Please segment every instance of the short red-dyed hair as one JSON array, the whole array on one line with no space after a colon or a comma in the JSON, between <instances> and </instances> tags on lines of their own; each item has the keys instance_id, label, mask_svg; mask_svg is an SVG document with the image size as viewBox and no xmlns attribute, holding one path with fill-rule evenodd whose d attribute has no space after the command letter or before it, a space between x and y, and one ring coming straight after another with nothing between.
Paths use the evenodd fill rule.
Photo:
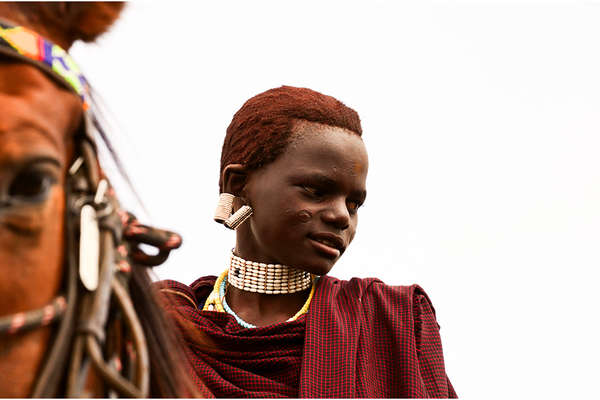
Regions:
<instances>
[{"instance_id":1,"label":"short red-dyed hair","mask_svg":"<svg viewBox=\"0 0 600 400\"><path fill-rule=\"evenodd\" d=\"M274 161L277 157L283 153L289 143L295 121L304 120L347 129L361 136L362 130L359 116L355 111L333 97L325 95L310 89L287 86L283 86L278 88L270 89L247 100L234 116L227 130L222 150L220 176L227 165L237 163L244 165L248 170L255 170ZM219 186L223 186L220 177Z\"/></svg>"}]
</instances>

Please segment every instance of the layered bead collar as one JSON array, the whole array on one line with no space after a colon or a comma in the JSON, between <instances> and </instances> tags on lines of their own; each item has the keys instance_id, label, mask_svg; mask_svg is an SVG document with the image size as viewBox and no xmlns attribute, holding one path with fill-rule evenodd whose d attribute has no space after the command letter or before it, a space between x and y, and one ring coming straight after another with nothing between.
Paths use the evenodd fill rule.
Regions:
<instances>
[{"instance_id":1,"label":"layered bead collar","mask_svg":"<svg viewBox=\"0 0 600 400\"><path fill-rule=\"evenodd\" d=\"M312 279L310 273L299 269L279 264L268 264L248 261L236 256L232 251L228 273L228 283L241 290L259 293L270 294L289 294L308 289L311 285Z\"/></svg>"}]
</instances>

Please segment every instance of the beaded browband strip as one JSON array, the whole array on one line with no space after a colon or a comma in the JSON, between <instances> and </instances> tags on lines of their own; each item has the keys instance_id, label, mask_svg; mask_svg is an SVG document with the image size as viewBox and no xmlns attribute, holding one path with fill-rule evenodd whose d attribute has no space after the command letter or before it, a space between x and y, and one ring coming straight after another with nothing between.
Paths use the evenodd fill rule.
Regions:
<instances>
[{"instance_id":1,"label":"beaded browband strip","mask_svg":"<svg viewBox=\"0 0 600 400\"><path fill-rule=\"evenodd\" d=\"M241 290L259 293L270 294L284 294L293 293L308 289L311 285L312 281L310 273L291 267L279 264L269 264L247 261L233 254L232 251L228 277L228 283Z\"/></svg>"}]
</instances>

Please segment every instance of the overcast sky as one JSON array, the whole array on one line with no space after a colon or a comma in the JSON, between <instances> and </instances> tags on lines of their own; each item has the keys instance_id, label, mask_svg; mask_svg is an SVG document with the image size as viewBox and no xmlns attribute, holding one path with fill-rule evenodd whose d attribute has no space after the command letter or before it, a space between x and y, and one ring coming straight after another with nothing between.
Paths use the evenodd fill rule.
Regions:
<instances>
[{"instance_id":1,"label":"overcast sky","mask_svg":"<svg viewBox=\"0 0 600 400\"><path fill-rule=\"evenodd\" d=\"M360 223L355 241L331 273L340 278L376 276L390 284L419 283L428 293L436 309L444 345L447 371L459 394L464 398L563 397L597 394L600 351L598 272L600 265L600 1L548 2L505 1L463 2L439 1L217 1L131 3L118 25L95 45L76 45L72 52L114 116L112 135L150 215L129 203L144 221L182 233L185 245L156 271L159 277L190 283L198 277L224 271L235 234L211 221L217 199L220 150L225 131L234 113L252 95L283 84L307 87L336 97L360 113L370 161L367 202L359 213Z\"/></svg>"}]
</instances>

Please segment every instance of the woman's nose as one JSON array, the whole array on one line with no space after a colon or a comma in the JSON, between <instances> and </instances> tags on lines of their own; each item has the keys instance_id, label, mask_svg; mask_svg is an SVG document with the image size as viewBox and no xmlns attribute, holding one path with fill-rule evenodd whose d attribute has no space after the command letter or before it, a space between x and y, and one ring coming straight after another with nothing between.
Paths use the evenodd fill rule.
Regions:
<instances>
[{"instance_id":1,"label":"woman's nose","mask_svg":"<svg viewBox=\"0 0 600 400\"><path fill-rule=\"evenodd\" d=\"M348 229L350 221L350 216L349 211L346 204L345 199L339 199L328 203L328 208L321 213L322 220L326 223L334 226L338 229L343 230Z\"/></svg>"}]
</instances>

